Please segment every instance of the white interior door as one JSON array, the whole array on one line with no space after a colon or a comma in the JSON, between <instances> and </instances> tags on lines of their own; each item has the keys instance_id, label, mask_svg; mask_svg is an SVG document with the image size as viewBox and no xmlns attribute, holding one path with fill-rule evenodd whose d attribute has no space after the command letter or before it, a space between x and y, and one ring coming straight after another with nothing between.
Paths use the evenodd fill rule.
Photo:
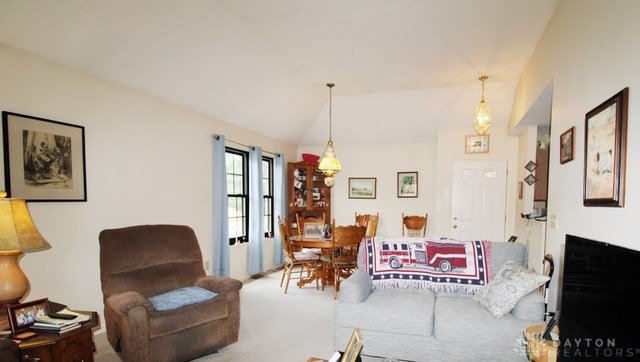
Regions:
<instances>
[{"instance_id":1,"label":"white interior door","mask_svg":"<svg viewBox=\"0 0 640 362\"><path fill-rule=\"evenodd\" d=\"M506 196L507 161L454 161L452 167L452 193L450 231L450 237L459 240L481 240L504 241Z\"/></svg>"}]
</instances>

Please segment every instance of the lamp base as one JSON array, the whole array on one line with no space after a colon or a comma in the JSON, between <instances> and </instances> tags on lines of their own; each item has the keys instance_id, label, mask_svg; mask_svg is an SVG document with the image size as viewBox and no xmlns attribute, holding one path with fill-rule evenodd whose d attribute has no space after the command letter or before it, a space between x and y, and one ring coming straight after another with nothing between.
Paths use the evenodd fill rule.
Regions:
<instances>
[{"instance_id":1,"label":"lamp base","mask_svg":"<svg viewBox=\"0 0 640 362\"><path fill-rule=\"evenodd\" d=\"M7 316L7 306L19 303L29 288L29 281L19 266L18 261L23 252L19 250L14 250L10 251L0 251L0 330L5 330L9 328Z\"/></svg>"}]
</instances>

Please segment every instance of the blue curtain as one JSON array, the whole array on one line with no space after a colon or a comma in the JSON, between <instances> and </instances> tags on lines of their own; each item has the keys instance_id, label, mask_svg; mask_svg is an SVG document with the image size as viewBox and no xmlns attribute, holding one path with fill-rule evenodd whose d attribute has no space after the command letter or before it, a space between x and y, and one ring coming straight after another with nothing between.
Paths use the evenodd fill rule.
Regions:
<instances>
[{"instance_id":1,"label":"blue curtain","mask_svg":"<svg viewBox=\"0 0 640 362\"><path fill-rule=\"evenodd\" d=\"M212 224L213 228L212 249L212 271L213 275L222 276L229 276L230 270L228 218L228 206L227 191L226 168L225 145L224 135L214 136L213 147L213 201Z\"/></svg>"},{"instance_id":2,"label":"blue curtain","mask_svg":"<svg viewBox=\"0 0 640 362\"><path fill-rule=\"evenodd\" d=\"M263 260L264 248L264 197L262 181L262 153L260 147L251 147L249 154L249 202L248 259L248 273L251 275L264 272L264 264Z\"/></svg>"},{"instance_id":3,"label":"blue curtain","mask_svg":"<svg viewBox=\"0 0 640 362\"><path fill-rule=\"evenodd\" d=\"M277 222L278 215L283 221L286 216L286 180L285 173L286 171L284 157L283 153L275 156L274 165L274 177L273 181L274 193L273 197L274 207L274 222ZM276 265L284 263L284 258L281 245L282 241L279 230L276 225L274 235L274 262Z\"/></svg>"}]
</instances>

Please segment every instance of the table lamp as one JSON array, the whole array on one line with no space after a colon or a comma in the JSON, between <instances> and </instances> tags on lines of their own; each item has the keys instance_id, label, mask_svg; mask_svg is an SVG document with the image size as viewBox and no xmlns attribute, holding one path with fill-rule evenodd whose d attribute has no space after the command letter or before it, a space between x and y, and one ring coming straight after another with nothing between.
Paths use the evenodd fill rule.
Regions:
<instances>
[{"instance_id":1,"label":"table lamp","mask_svg":"<svg viewBox=\"0 0 640 362\"><path fill-rule=\"evenodd\" d=\"M6 314L6 307L19 302L29 289L29 281L19 266L18 260L23 253L50 249L50 245L41 235L33 222L26 203L24 199L5 198L6 192L0 191L0 330L8 329L8 322Z\"/></svg>"}]
</instances>

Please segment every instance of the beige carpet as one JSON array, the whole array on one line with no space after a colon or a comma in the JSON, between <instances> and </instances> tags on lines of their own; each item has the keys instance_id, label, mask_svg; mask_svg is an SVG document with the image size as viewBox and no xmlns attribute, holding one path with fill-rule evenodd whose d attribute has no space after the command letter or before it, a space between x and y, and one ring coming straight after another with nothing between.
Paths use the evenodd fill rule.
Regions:
<instances>
[{"instance_id":1,"label":"beige carpet","mask_svg":"<svg viewBox=\"0 0 640 362\"><path fill-rule=\"evenodd\" d=\"M259 279L251 280L245 283L241 291L241 324L238 342L220 350L216 353L199 358L195 361L236 361L245 362L263 361L304 362L310 357L328 358L333 354L332 337L335 301L332 287L326 287L324 292L310 285L301 289L296 286L293 279L290 283L288 294L284 295L283 288L279 287L281 271L267 274ZM95 334L96 351L95 358L97 362L121 361L106 340L106 333ZM363 358L363 361L381 361L374 358Z\"/></svg>"}]
</instances>

